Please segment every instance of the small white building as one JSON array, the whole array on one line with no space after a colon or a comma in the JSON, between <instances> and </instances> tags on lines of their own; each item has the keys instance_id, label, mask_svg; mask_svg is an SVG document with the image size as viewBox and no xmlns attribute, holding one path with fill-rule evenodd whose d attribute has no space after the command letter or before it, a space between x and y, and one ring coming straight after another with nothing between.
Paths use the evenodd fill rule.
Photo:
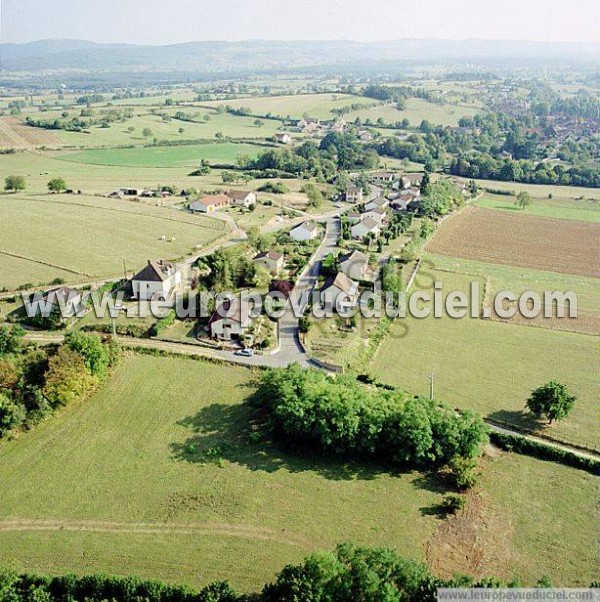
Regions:
<instances>
[{"instance_id":1,"label":"small white building","mask_svg":"<svg viewBox=\"0 0 600 602\"><path fill-rule=\"evenodd\" d=\"M270 250L270 251L260 253L253 258L254 263L263 267L271 274L275 275L282 271L284 264L284 255L275 251Z\"/></svg>"},{"instance_id":2,"label":"small white building","mask_svg":"<svg viewBox=\"0 0 600 602\"><path fill-rule=\"evenodd\" d=\"M363 192L362 187L354 186L349 186L346 191L345 196L345 200L349 203L354 204L358 204L362 203L363 199Z\"/></svg>"},{"instance_id":3,"label":"small white building","mask_svg":"<svg viewBox=\"0 0 600 602\"><path fill-rule=\"evenodd\" d=\"M318 227L317 223L311 220L312 221L307 221L297 226L290 231L290 236L293 240L300 241L306 241L313 240L317 237L318 233Z\"/></svg>"},{"instance_id":4,"label":"small white building","mask_svg":"<svg viewBox=\"0 0 600 602\"><path fill-rule=\"evenodd\" d=\"M229 198L232 205L247 208L251 205L256 204L257 200L257 197L255 193L251 191L233 190L231 189L226 192L226 196Z\"/></svg>"},{"instance_id":5,"label":"small white building","mask_svg":"<svg viewBox=\"0 0 600 602\"><path fill-rule=\"evenodd\" d=\"M423 174L411 174L401 177L401 188L406 189L416 187L420 187L422 182Z\"/></svg>"},{"instance_id":6,"label":"small white building","mask_svg":"<svg viewBox=\"0 0 600 602\"><path fill-rule=\"evenodd\" d=\"M370 218L377 222L381 226L387 222L387 210L384 208L378 208L371 210L362 214L363 219Z\"/></svg>"},{"instance_id":7,"label":"small white building","mask_svg":"<svg viewBox=\"0 0 600 602\"><path fill-rule=\"evenodd\" d=\"M277 132L274 136L275 141L281 144L283 144L287 145L292 143L292 138L289 133L283 132Z\"/></svg>"},{"instance_id":8,"label":"small white building","mask_svg":"<svg viewBox=\"0 0 600 602\"><path fill-rule=\"evenodd\" d=\"M320 292L321 303L328 312L338 308L343 309L343 306L352 307L356 305L358 297L358 283L354 281L344 274L340 272L336 276L328 279L325 283Z\"/></svg>"},{"instance_id":9,"label":"small white building","mask_svg":"<svg viewBox=\"0 0 600 602\"><path fill-rule=\"evenodd\" d=\"M146 301L153 299L170 300L173 294L182 287L182 274L180 268L174 264L159 259L157 260L149 260L146 266L132 278L131 282L133 295L135 299Z\"/></svg>"},{"instance_id":10,"label":"small white building","mask_svg":"<svg viewBox=\"0 0 600 602\"><path fill-rule=\"evenodd\" d=\"M353 239L358 239L362 240L366 236L371 233L378 237L380 230L380 225L377 221L370 217L366 217L358 223L351 228L351 235Z\"/></svg>"},{"instance_id":11,"label":"small white building","mask_svg":"<svg viewBox=\"0 0 600 602\"><path fill-rule=\"evenodd\" d=\"M383 208L385 209L389 204L389 202L384 196L379 196L369 201L365 205L365 210L368 211Z\"/></svg>"},{"instance_id":12,"label":"small white building","mask_svg":"<svg viewBox=\"0 0 600 602\"><path fill-rule=\"evenodd\" d=\"M379 171L374 173L370 174L369 179L373 182L380 184L392 184L397 178L395 172Z\"/></svg>"},{"instance_id":13,"label":"small white building","mask_svg":"<svg viewBox=\"0 0 600 602\"><path fill-rule=\"evenodd\" d=\"M238 300L233 305L231 301L225 300L215 311L209 319L209 325L211 336L218 339L228 341L241 339L246 333L252 323L252 319L250 315L245 315L241 310L241 305Z\"/></svg>"}]
</instances>

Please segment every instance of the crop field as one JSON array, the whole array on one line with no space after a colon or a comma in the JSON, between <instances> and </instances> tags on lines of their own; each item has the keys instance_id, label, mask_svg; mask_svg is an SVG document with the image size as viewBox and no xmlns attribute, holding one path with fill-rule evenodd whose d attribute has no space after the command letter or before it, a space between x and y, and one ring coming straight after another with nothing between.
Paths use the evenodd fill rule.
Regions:
<instances>
[{"instance_id":1,"label":"crop field","mask_svg":"<svg viewBox=\"0 0 600 602\"><path fill-rule=\"evenodd\" d=\"M496 321L477 318L454 319L444 315L440 318L429 317L422 319L411 317L394 320L388 335L370 366L370 370L382 381L415 393L427 395L429 391L429 373L435 373L435 396L458 407L473 409L498 420L532 429L541 426L546 434L559 439L600 449L600 431L594 427L598 421L597 378L590 366L599 355L598 337L580 333L500 323ZM533 389L552 379L565 382L578 399L568 420L550 426L540 424L524 412L526 400ZM429 269L420 274L415 283L416 290L432 290L434 281L441 281L445 292L459 290L468 293L473 276ZM496 266L491 265L489 269L492 274Z\"/></svg>"},{"instance_id":2,"label":"crop field","mask_svg":"<svg viewBox=\"0 0 600 602\"><path fill-rule=\"evenodd\" d=\"M365 103L378 102L367 98L343 94L321 93L323 94L302 94L287 96L255 97L237 99L225 101L209 101L201 105L210 108L228 105L235 108L246 107L251 109L254 114L261 115L270 113L275 116L299 118L306 114L311 117L326 120L334 119L335 115L331 109L340 109L356 103Z\"/></svg>"},{"instance_id":3,"label":"crop field","mask_svg":"<svg viewBox=\"0 0 600 602\"><path fill-rule=\"evenodd\" d=\"M559 199L538 198L534 199L531 205L523 212L529 215L562 219L568 219L600 223L600 191L598 191L599 200L580 200L559 198ZM515 206L516 197L503 195L486 193L484 197L476 202L477 206L489 209L495 209L504 211L521 212L519 208Z\"/></svg>"},{"instance_id":4,"label":"crop field","mask_svg":"<svg viewBox=\"0 0 600 602\"><path fill-rule=\"evenodd\" d=\"M441 105L417 98L408 98L405 110L399 110L393 105L382 105L350 112L343 117L348 121L352 121L358 117L363 121L370 119L374 124L380 116L386 123L395 123L407 118L412 126L418 126L422 120L427 120L436 125L458 125L458 120L462 117L475 115L479 110L475 107L447 104Z\"/></svg>"},{"instance_id":5,"label":"crop field","mask_svg":"<svg viewBox=\"0 0 600 602\"><path fill-rule=\"evenodd\" d=\"M89 199L64 195L37 198L18 195L5 195L0 206L0 221L3 233L0 255L9 270L2 272L0 286L11 288L27 283L48 282L57 277L64 277L64 271L71 274L67 281L123 274L123 261L130 272L140 269L147 259L161 257L167 259L177 258L192 253L197 247L206 245L225 233L224 223L207 217L194 216L172 209L141 205L110 199L99 199L97 205ZM22 258L22 263L15 262L8 254Z\"/></svg>"},{"instance_id":6,"label":"crop field","mask_svg":"<svg viewBox=\"0 0 600 602\"><path fill-rule=\"evenodd\" d=\"M431 536L440 520L419 511L441 501L441 493L424 485L419 474L410 473L393 476L372 467L290 456L269 444L249 442L248 410L239 403L251 392L249 370L183 359L132 356L125 359L105 388L84 403L70 407L18 441L0 443L0 562L46 573L97 571L157 578L199 585L215 579L231 578L236 588L251 589L269 579L287 562L297 561L309 551L331 547L344 540L396 546L404 555L424 558L424 542Z\"/></svg>"},{"instance_id":7,"label":"crop field","mask_svg":"<svg viewBox=\"0 0 600 602\"><path fill-rule=\"evenodd\" d=\"M474 260L587 276L600 276L600 228L596 224L572 220L560 220L542 217L529 216L521 212L515 214L476 207L470 207L445 222L427 246L428 252Z\"/></svg>"},{"instance_id":8,"label":"crop field","mask_svg":"<svg viewBox=\"0 0 600 602\"><path fill-rule=\"evenodd\" d=\"M151 167L196 167L201 159L205 159L213 163L220 163L235 164L236 158L241 155L255 155L266 148L253 144L217 143L192 145L145 147L141 148L107 149L88 150L74 153L65 153L62 159L75 162L105 165L140 166Z\"/></svg>"},{"instance_id":9,"label":"crop field","mask_svg":"<svg viewBox=\"0 0 600 602\"><path fill-rule=\"evenodd\" d=\"M11 148L26 149L44 145L53 146L62 144L60 138L50 131L23 125L23 123L14 117L0 117L0 148Z\"/></svg>"},{"instance_id":10,"label":"crop field","mask_svg":"<svg viewBox=\"0 0 600 602\"><path fill-rule=\"evenodd\" d=\"M496 190L510 191L516 193L523 191L528 192L534 199L561 200L593 200L600 201L600 189L583 187L536 184L528 184L522 183L491 180L475 180L480 187ZM504 199L510 202L515 199L508 196ZM534 200L534 204L527 209L528 212L533 210L535 204Z\"/></svg>"}]
</instances>

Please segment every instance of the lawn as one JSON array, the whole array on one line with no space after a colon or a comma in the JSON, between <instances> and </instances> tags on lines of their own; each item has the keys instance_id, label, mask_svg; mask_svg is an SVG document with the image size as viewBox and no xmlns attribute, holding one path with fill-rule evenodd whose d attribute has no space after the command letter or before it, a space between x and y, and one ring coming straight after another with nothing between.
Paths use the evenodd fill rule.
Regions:
<instances>
[{"instance_id":1,"label":"lawn","mask_svg":"<svg viewBox=\"0 0 600 602\"><path fill-rule=\"evenodd\" d=\"M578 399L572 414L563 422L545 428L546 433L561 439L600 449L600 431L596 427L598 419L598 390L597 375L589 368L599 359L598 338L591 335L500 323L495 321L469 318L453 319L445 315L440 318L408 318L394 321L389 334L372 363L371 370L381 380L418 394L429 394L429 374L434 372L435 396L458 407L475 409L485 415L530 428L536 426L528 415L523 413L525 402L532 389L552 379L566 382ZM445 293L454 290L469 291L469 283L475 277L441 272L427 267L415 281L415 289L430 290L435 280L442 281ZM492 275L495 266L488 266Z\"/></svg>"},{"instance_id":2,"label":"lawn","mask_svg":"<svg viewBox=\"0 0 600 602\"><path fill-rule=\"evenodd\" d=\"M20 263L4 255L0 255L10 269L2 274L0 286L14 287L31 282L47 282L56 277L63 277L65 271L73 272L67 281L122 275L124 262L128 272L137 271L149 258L175 259L195 252L197 247L206 245L225 234L224 224L219 221L171 209L102 198L94 205L95 198L66 195L35 197L7 195L1 198L0 219L11 228L3 228L2 251L22 256L27 260ZM169 242L173 236L176 242Z\"/></svg>"},{"instance_id":3,"label":"lawn","mask_svg":"<svg viewBox=\"0 0 600 602\"><path fill-rule=\"evenodd\" d=\"M570 200L563 198L552 199L544 198L535 198L527 209L522 211L514 205L517 197L487 193L476 204L481 207L506 211L517 212L529 215L562 219L587 221L592 222L600 222L600 200Z\"/></svg>"},{"instance_id":4,"label":"lawn","mask_svg":"<svg viewBox=\"0 0 600 602\"><path fill-rule=\"evenodd\" d=\"M249 443L247 427L248 411L240 403L248 394L251 374L247 369L188 360L134 355L126 358L105 388L86 402L68 408L34 431L0 447L0 561L42 573L99 571L122 574L128 573L198 585L214 579L231 578L235 586L248 591L269 579L287 562L297 561L310 550L329 548L343 540L396 546L404 555L423 558L423 545L440 521L419 511L440 501L442 495L424 484L419 474L387 475L376 468L289 456L267 443ZM20 527L7 525L7 521L23 521ZM210 461L209 450L219 459Z\"/></svg>"},{"instance_id":5,"label":"lawn","mask_svg":"<svg viewBox=\"0 0 600 602\"><path fill-rule=\"evenodd\" d=\"M267 147L252 144L220 143L209 143L207 144L116 149L99 149L63 154L62 159L69 161L105 165L116 165L158 167L196 167L202 158L212 163L220 163L235 164L236 158L241 155L256 155Z\"/></svg>"}]
</instances>

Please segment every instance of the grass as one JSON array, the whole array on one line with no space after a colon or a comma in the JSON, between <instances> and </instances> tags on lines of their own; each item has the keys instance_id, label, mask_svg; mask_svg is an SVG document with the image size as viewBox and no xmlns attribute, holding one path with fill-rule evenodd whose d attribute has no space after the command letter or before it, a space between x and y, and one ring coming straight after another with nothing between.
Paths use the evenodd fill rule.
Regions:
<instances>
[{"instance_id":1,"label":"grass","mask_svg":"<svg viewBox=\"0 0 600 602\"><path fill-rule=\"evenodd\" d=\"M99 571L121 574L128 573L198 585L214 579L231 578L235 586L249 591L270 578L286 563L296 561L311 550L329 548L344 540L398 546L405 555L423 558L423 542L431 535L439 520L422 514L419 509L439 502L442 494L424 487L419 474L389 475L372 468L286 455L267 443L249 443L246 428L249 413L240 403L249 393L250 372L245 369L183 359L127 356L106 387L84 403L66 409L38 429L0 447L0 520L27 520L31 530L0 530L0 560L43 573ZM67 523L67 527L40 531L34 527L42 520ZM216 461L210 459L210 450L216 450ZM186 525L190 532L175 532ZM76 532L75 525L88 526ZM147 532L154 526L159 533Z\"/></svg>"},{"instance_id":2,"label":"grass","mask_svg":"<svg viewBox=\"0 0 600 602\"><path fill-rule=\"evenodd\" d=\"M552 199L547 199L535 198L532 203L523 213L529 215L562 219L587 221L594 222L600 222L600 199L595 201L589 200L569 200L564 198ZM516 197L486 193L484 197L475 204L485 208L507 211L520 211L515 205Z\"/></svg>"},{"instance_id":3,"label":"grass","mask_svg":"<svg viewBox=\"0 0 600 602\"><path fill-rule=\"evenodd\" d=\"M259 145L228 143L211 143L208 144L120 149L98 149L64 154L63 159L76 162L106 165L118 165L152 167L196 167L202 158L213 163L222 163L235 164L236 158L241 155L255 155L265 148Z\"/></svg>"},{"instance_id":4,"label":"grass","mask_svg":"<svg viewBox=\"0 0 600 602\"><path fill-rule=\"evenodd\" d=\"M528 192L535 199L545 199L549 200L547 196L552 195L552 200L574 200L585 199L600 200L600 189L570 186L566 186L535 184L527 184L515 182L510 182L490 180L476 180L478 186L499 190L513 191L517 194L522 191ZM510 203L515 201L514 197L506 196L505 200ZM530 207L527 211L531 211Z\"/></svg>"},{"instance_id":5,"label":"grass","mask_svg":"<svg viewBox=\"0 0 600 602\"><path fill-rule=\"evenodd\" d=\"M554 585L569 583L570 586L587 587L597 576L597 533L593 525L597 524L597 479L593 475L556 464L526 457L509 454L486 463L480 482L483 497L487 507L485 515L488 523L495 526L491 530L499 535L498 540L484 532L485 545L491 553L505 556L505 567L498 566L495 573L508 579L516 576L524 583L534 583L544 574L549 575Z\"/></svg>"},{"instance_id":6,"label":"grass","mask_svg":"<svg viewBox=\"0 0 600 602\"><path fill-rule=\"evenodd\" d=\"M81 280L80 276L89 277L113 276L122 274L124 260L128 271L137 271L150 258L176 258L193 253L198 245L203 246L216 239L225 232L222 222L202 217L197 217L176 210L109 199L99 199L98 206L80 196L61 195L36 198L17 195L5 195L0 202L1 218L12 226L3 233L2 250L23 256L31 261L18 263L9 258L6 262L10 270L2 273L0 286L14 287L29 282L48 281L68 270L73 272L68 281ZM44 271L42 261L49 265ZM167 242L174 236L177 242ZM160 239L165 234L166 241Z\"/></svg>"},{"instance_id":7,"label":"grass","mask_svg":"<svg viewBox=\"0 0 600 602\"><path fill-rule=\"evenodd\" d=\"M599 430L591 425L597 425L598 417L596 376L589 366L598 356L598 339L591 335L499 323L494 321L468 318L452 319L446 315L440 318L429 317L424 319L410 318L395 320L370 369L379 379L415 393L428 394L428 374L435 373L435 396L458 407L474 409L487 416L528 427L536 426L523 410L531 390L551 379L557 379L566 383L578 399L574 409L568 419L545 429L548 434L572 442L600 448ZM460 290L467 292L472 276L445 273L429 269L421 273L415 284L415 290L431 289L435 280L443 281L444 291ZM491 274L496 266L488 266Z\"/></svg>"}]
</instances>

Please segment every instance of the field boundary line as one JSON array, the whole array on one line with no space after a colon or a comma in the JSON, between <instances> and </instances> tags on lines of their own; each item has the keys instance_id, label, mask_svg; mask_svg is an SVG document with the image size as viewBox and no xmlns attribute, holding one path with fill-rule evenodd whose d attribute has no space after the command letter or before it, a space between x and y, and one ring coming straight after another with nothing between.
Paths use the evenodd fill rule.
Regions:
<instances>
[{"instance_id":1,"label":"field boundary line","mask_svg":"<svg viewBox=\"0 0 600 602\"><path fill-rule=\"evenodd\" d=\"M93 278L94 276L88 273L82 272L69 268L33 258L0 249L0 255L4 255L12 257L23 260L29 261L64 271L89 278Z\"/></svg>"}]
</instances>

